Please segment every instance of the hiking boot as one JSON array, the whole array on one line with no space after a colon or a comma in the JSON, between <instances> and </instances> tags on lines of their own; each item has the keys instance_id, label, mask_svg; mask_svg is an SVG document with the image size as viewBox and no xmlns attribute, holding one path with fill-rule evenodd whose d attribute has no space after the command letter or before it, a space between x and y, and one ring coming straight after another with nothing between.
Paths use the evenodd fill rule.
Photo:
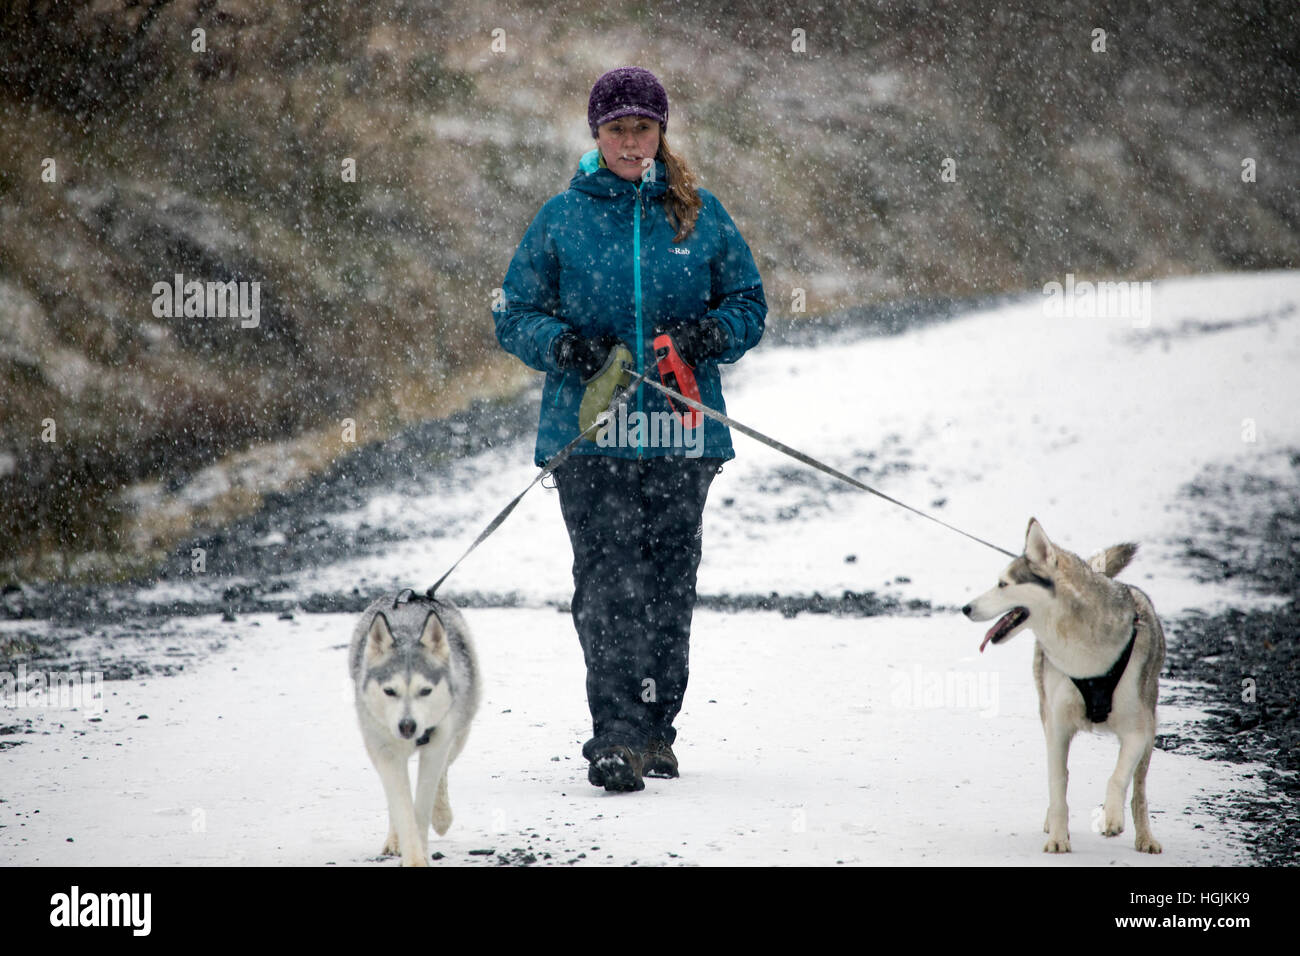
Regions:
<instances>
[{"instance_id":1,"label":"hiking boot","mask_svg":"<svg viewBox=\"0 0 1300 956\"><path fill-rule=\"evenodd\" d=\"M677 759L670 745L663 740L657 738L649 741L643 755L643 774L646 776L668 778L677 778L679 775Z\"/></svg>"},{"instance_id":2,"label":"hiking boot","mask_svg":"<svg viewBox=\"0 0 1300 956\"><path fill-rule=\"evenodd\" d=\"M588 767L588 780L593 786L603 787L608 791L639 791L644 789L643 774L643 761L640 753L624 745L613 745L598 751Z\"/></svg>"}]
</instances>

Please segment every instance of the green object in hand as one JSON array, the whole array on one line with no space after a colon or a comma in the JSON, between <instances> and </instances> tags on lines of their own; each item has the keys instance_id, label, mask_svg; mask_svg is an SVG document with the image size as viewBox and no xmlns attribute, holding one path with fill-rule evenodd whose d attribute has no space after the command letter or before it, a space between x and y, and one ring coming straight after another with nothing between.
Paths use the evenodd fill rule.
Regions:
<instances>
[{"instance_id":1,"label":"green object in hand","mask_svg":"<svg viewBox=\"0 0 1300 956\"><path fill-rule=\"evenodd\" d=\"M586 387L579 407L579 429L584 432L596 423L597 417L608 409L617 394L627 389L631 383L631 376L626 367L634 366L634 359L629 349L620 341L609 353L602 367L591 377L585 381ZM605 426L586 436L588 441L596 441L598 437L609 426Z\"/></svg>"}]
</instances>

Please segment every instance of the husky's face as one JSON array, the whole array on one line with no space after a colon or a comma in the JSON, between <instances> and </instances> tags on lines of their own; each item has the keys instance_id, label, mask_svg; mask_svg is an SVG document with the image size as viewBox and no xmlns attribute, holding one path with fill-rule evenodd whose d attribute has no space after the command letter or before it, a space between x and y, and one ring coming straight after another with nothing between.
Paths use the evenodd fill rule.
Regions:
<instances>
[{"instance_id":1,"label":"husky's face","mask_svg":"<svg viewBox=\"0 0 1300 956\"><path fill-rule=\"evenodd\" d=\"M1058 563L1063 555L1051 543L1036 520L1031 518L1027 532L1024 553L1005 568L999 577L997 586L965 606L962 612L973 621L984 621L1000 615L999 620L987 633L979 648L982 653L988 643L998 644L1013 636L1036 620L1044 623L1056 597L1056 576Z\"/></svg>"},{"instance_id":2,"label":"husky's face","mask_svg":"<svg viewBox=\"0 0 1300 956\"><path fill-rule=\"evenodd\" d=\"M369 713L395 736L405 739L418 739L441 722L452 708L452 698L448 665L450 650L446 635L435 614L429 613L419 634L394 634L384 614L376 612L367 635L363 661L361 698Z\"/></svg>"}]
</instances>

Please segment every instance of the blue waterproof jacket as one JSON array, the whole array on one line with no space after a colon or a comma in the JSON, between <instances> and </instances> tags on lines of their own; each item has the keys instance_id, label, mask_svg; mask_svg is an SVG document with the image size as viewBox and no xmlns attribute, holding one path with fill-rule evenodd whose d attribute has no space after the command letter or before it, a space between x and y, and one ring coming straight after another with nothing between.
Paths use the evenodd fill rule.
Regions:
<instances>
[{"instance_id":1,"label":"blue waterproof jacket","mask_svg":"<svg viewBox=\"0 0 1300 956\"><path fill-rule=\"evenodd\" d=\"M728 334L729 345L719 358L701 361L694 371L703 404L725 412L717 364L734 362L761 340L767 309L760 277L750 250L719 200L704 188L698 190L703 203L693 230L682 242L673 243L675 232L662 204L667 190L665 165L656 159L654 179L624 180L602 164L598 148L583 155L567 190L546 201L524 234L503 281L504 296L493 312L498 343L531 367L546 372L535 457L540 466L579 433L578 412L584 388L577 370L561 371L555 363L555 342L568 329L588 337L610 333L627 344L637 360L637 370L657 379L652 342L655 325L715 316ZM584 440L573 453L633 458L685 453L683 447L639 441L605 447ZM721 459L734 458L729 429L707 417L700 456ZM642 385L627 406L647 415L671 410L660 392Z\"/></svg>"}]
</instances>

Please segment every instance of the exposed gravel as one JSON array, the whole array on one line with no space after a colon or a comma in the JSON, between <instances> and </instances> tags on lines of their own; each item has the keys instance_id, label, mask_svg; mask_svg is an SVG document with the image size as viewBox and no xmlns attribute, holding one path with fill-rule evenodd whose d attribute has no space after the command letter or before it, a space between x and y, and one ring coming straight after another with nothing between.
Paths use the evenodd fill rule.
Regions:
<instances>
[{"instance_id":1,"label":"exposed gravel","mask_svg":"<svg viewBox=\"0 0 1300 956\"><path fill-rule=\"evenodd\" d=\"M1212 716L1198 725L1197 740L1163 737L1159 744L1166 750L1189 748L1200 754L1235 762L1257 761L1270 767L1259 775L1267 787L1263 796L1236 795L1226 809L1235 817L1258 824L1250 841L1259 864L1274 866L1300 863L1300 522L1300 452L1290 452L1290 480L1268 480L1233 469L1213 469L1202 474L1185 489L1198 518L1194 537L1184 541L1186 557L1201 581L1243 581L1251 590L1280 599L1274 608L1188 614L1171 621L1167 674L1175 679L1203 682L1206 696L1195 702Z\"/></svg>"}]
</instances>

